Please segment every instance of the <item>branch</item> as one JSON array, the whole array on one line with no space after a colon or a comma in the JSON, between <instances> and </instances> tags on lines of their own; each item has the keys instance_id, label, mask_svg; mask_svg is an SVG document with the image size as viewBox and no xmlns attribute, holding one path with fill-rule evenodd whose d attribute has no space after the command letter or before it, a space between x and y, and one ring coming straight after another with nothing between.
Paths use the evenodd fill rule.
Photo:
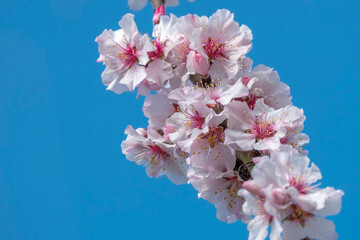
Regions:
<instances>
[{"instance_id":1,"label":"branch","mask_svg":"<svg viewBox=\"0 0 360 240\"><path fill-rule=\"evenodd\" d=\"M165 0L150 0L152 3L154 11L155 12L160 6L165 4Z\"/></svg>"}]
</instances>

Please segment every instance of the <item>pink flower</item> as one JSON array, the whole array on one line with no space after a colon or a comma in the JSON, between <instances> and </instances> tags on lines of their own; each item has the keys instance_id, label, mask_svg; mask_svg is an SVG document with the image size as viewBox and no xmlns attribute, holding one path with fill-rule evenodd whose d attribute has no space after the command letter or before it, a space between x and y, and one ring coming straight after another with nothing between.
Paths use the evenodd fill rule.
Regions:
<instances>
[{"instance_id":1,"label":"pink flower","mask_svg":"<svg viewBox=\"0 0 360 240\"><path fill-rule=\"evenodd\" d=\"M202 27L195 30L192 35L190 48L198 52L202 52L207 55L209 60L212 64L210 68L209 73L213 79L221 78L230 78L234 77L239 67L237 63L238 59L245 56L250 50L252 45L251 41L252 39L252 35L251 31L247 26L243 25L240 28L238 23L234 21L234 15L227 10L223 9L213 14L209 19L205 19L201 22Z\"/></svg>"},{"instance_id":2,"label":"pink flower","mask_svg":"<svg viewBox=\"0 0 360 240\"><path fill-rule=\"evenodd\" d=\"M150 61L146 69L147 76L146 77L148 82L153 86L150 90L159 90L175 75L172 73L173 69L171 64L166 61L169 51L175 46L177 39L174 29L177 23L177 18L172 14L170 18L167 16L163 15L159 17L159 23L154 27L153 34L154 40L152 40L152 43L156 49L147 53L150 59Z\"/></svg>"},{"instance_id":3,"label":"pink flower","mask_svg":"<svg viewBox=\"0 0 360 240\"><path fill-rule=\"evenodd\" d=\"M225 107L228 117L228 128L225 133L226 135L225 143L230 144L237 149L246 151L254 149L259 150L273 150L278 149L283 142L280 141L290 131L292 131L293 127L302 125L305 118L303 114L303 111L291 105L277 110L270 108L266 105L264 103L263 99L259 99L255 105L254 110L251 110L245 102L232 102Z\"/></svg>"},{"instance_id":4,"label":"pink flower","mask_svg":"<svg viewBox=\"0 0 360 240\"><path fill-rule=\"evenodd\" d=\"M100 60L104 62L106 68L102 74L102 80L104 85L109 86L106 88L120 94L127 89L132 91L145 79L146 75L145 66L149 59L147 52L152 50L155 48L151 44L147 35L142 35L139 33L132 14L126 14L119 22L121 29L114 32L111 30L106 30L100 35L96 39L99 46Z\"/></svg>"},{"instance_id":5,"label":"pink flower","mask_svg":"<svg viewBox=\"0 0 360 240\"><path fill-rule=\"evenodd\" d=\"M285 83L281 82L278 73L272 69L263 65L259 65L254 68L251 72L246 85L249 89L249 94L247 99L245 99L251 109L253 109L255 105L257 99L263 98L265 104L272 108L277 109L284 107L288 105L292 105L291 100L290 89Z\"/></svg>"},{"instance_id":6,"label":"pink flower","mask_svg":"<svg viewBox=\"0 0 360 240\"><path fill-rule=\"evenodd\" d=\"M154 130L148 128L146 136L137 130L135 131L132 126L128 126L124 133L128 135L126 140L122 142L121 147L123 152L128 160L136 162L139 165L144 165L146 168L146 172L149 177L158 177L165 174L174 184L182 184L187 182L186 173L187 165L186 167L185 159L179 158L180 155L175 153L176 147L170 144L164 143L165 139Z\"/></svg>"},{"instance_id":7,"label":"pink flower","mask_svg":"<svg viewBox=\"0 0 360 240\"><path fill-rule=\"evenodd\" d=\"M246 198L246 202L244 205L244 212L255 216L249 224L250 239L256 239L261 240L266 238L267 234L267 228L276 221L277 225L272 227L270 239L281 239L280 235L283 230L285 239L302 239L307 237L325 240L337 239L337 235L333 224L330 220L323 219L319 216L324 216L336 214L340 211L343 192L329 187L321 190L316 183L321 177L319 170L313 163L309 168L309 159L301 154L290 146L283 146L277 151L271 151L271 158L265 157L253 161L258 162L252 170L251 175L253 179L243 184L243 189L239 191L240 195ZM267 221L259 221L258 218L267 219ZM261 232L261 237L256 237Z\"/></svg>"}]
</instances>

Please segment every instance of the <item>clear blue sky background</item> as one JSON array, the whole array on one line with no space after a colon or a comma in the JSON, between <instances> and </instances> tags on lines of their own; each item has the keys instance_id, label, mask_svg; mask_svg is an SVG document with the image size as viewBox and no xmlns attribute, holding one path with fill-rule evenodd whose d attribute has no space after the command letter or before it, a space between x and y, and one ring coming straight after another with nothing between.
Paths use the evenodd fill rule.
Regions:
<instances>
[{"instance_id":1,"label":"clear blue sky background","mask_svg":"<svg viewBox=\"0 0 360 240\"><path fill-rule=\"evenodd\" d=\"M97 46L93 39L106 28L118 29L117 22L129 10L125 0L64 0L32 1L2 0L0 6L0 229L0 239L37 239L41 240L88 239L229 239L247 239L247 231L243 223L227 224L216 220L214 207L204 200L198 200L195 191L189 185L175 186L165 179L149 179L142 168L126 160L121 152L120 143L125 138L123 131L129 123L137 127L146 127L147 121L141 111L143 99L135 100L135 94L117 95L104 89L100 76L104 66L95 62L98 56ZM264 64L275 68L283 81L290 85L294 104L304 109L306 115L305 132L310 135L310 158L322 169L324 186L328 185L345 190L342 213L333 217L340 239L359 239L360 190L359 123L359 83L360 5L358 1L306 0L259 1L225 0L197 0L193 4L182 0L179 7L167 10L179 16L189 13L209 16L219 8L226 8L235 13L236 20L249 26L254 34L253 50L250 55L256 64ZM152 10L149 4L144 10L135 13L139 29L143 32L151 32Z\"/></svg>"}]
</instances>

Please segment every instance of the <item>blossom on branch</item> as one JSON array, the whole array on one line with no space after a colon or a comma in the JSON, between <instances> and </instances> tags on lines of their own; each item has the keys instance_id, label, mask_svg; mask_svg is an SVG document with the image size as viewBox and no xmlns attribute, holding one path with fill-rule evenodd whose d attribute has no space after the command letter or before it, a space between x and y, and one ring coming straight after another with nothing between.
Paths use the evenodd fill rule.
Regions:
<instances>
[{"instance_id":1,"label":"blossom on branch","mask_svg":"<svg viewBox=\"0 0 360 240\"><path fill-rule=\"evenodd\" d=\"M144 167L149 178L165 176L175 184L190 183L198 192L198 197L206 200L216 207L216 218L229 224L240 220L248 225L249 240L264 240L269 236L270 240L292 240L309 239L334 240L338 238L333 221L324 218L340 213L343 191L330 187L320 188L318 181L322 178L319 168L309 160L305 147L310 137L303 132L305 117L303 111L292 104L289 86L280 81L279 74L270 67L259 65L252 68L253 62L247 55L252 47L252 32L246 25L239 25L234 19L234 15L225 9L218 10L210 17L189 14L181 17L165 15L165 9L163 5L155 10L152 38L139 33L132 14L126 14L119 22L121 29L115 31L106 30L96 38L99 48L99 61L106 65L101 79L108 89L120 94L128 90L146 96L142 110L148 119L148 128L135 128L128 126L125 131L127 137L121 144L122 151L128 160ZM130 0L129 4L135 9L143 8L147 1ZM176 1L164 1L170 5Z\"/></svg>"}]
</instances>

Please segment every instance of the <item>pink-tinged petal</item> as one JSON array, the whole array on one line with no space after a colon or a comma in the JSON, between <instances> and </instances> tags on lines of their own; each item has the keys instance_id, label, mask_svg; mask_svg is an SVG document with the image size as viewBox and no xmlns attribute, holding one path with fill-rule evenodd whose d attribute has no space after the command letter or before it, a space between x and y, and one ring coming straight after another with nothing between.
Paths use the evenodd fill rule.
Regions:
<instances>
[{"instance_id":1,"label":"pink-tinged petal","mask_svg":"<svg viewBox=\"0 0 360 240\"><path fill-rule=\"evenodd\" d=\"M257 150L274 150L278 149L281 145L280 140L278 137L274 137L270 138L267 138L258 140L258 142L253 145L253 148Z\"/></svg>"},{"instance_id":2,"label":"pink-tinged petal","mask_svg":"<svg viewBox=\"0 0 360 240\"><path fill-rule=\"evenodd\" d=\"M252 150L255 143L256 139L253 135L244 133L243 132L234 130L226 129L225 132L225 144L229 145L229 144L236 149L246 151ZM236 144L236 146L233 145Z\"/></svg>"},{"instance_id":3,"label":"pink-tinged petal","mask_svg":"<svg viewBox=\"0 0 360 240\"><path fill-rule=\"evenodd\" d=\"M149 59L148 52L156 50L156 48L152 43L151 45L150 38L146 35L142 35L138 40L136 43L136 55L140 65L145 65L148 63Z\"/></svg>"},{"instance_id":4,"label":"pink-tinged petal","mask_svg":"<svg viewBox=\"0 0 360 240\"><path fill-rule=\"evenodd\" d=\"M213 79L230 79L234 77L237 72L239 68L239 66L236 61L231 61L224 59L219 59L214 61L210 68L209 73Z\"/></svg>"},{"instance_id":5,"label":"pink-tinged petal","mask_svg":"<svg viewBox=\"0 0 360 240\"><path fill-rule=\"evenodd\" d=\"M128 87L130 91L134 91L134 90L138 85L140 82L144 80L146 76L146 72L144 67L135 65L136 66L133 66L126 72L124 77L120 80L120 82Z\"/></svg>"},{"instance_id":6,"label":"pink-tinged petal","mask_svg":"<svg viewBox=\"0 0 360 240\"><path fill-rule=\"evenodd\" d=\"M297 240L304 239L307 237L307 233L306 233L304 228L299 224L301 223L296 222L284 221L283 224L283 231L284 239L289 240Z\"/></svg>"},{"instance_id":7,"label":"pink-tinged petal","mask_svg":"<svg viewBox=\"0 0 360 240\"><path fill-rule=\"evenodd\" d=\"M154 95L150 95L145 99L144 104L142 109L144 113L145 116L149 118L149 126L153 128L162 128L165 124L165 122L170 115L176 111L176 110L173 104L165 95L160 94L156 94Z\"/></svg>"},{"instance_id":8,"label":"pink-tinged petal","mask_svg":"<svg viewBox=\"0 0 360 240\"><path fill-rule=\"evenodd\" d=\"M115 81L111 81L113 82L109 83L108 87L105 89L110 90L116 93L116 94L120 94L126 91L127 90L127 86L120 83L121 82Z\"/></svg>"},{"instance_id":9,"label":"pink-tinged petal","mask_svg":"<svg viewBox=\"0 0 360 240\"><path fill-rule=\"evenodd\" d=\"M152 88L148 83L146 79L144 80L138 85L137 96L146 96L150 95ZM155 89L158 90L158 88Z\"/></svg>"},{"instance_id":10,"label":"pink-tinged petal","mask_svg":"<svg viewBox=\"0 0 360 240\"><path fill-rule=\"evenodd\" d=\"M257 65L251 72L249 78L250 80L247 86L250 90L250 97L256 96L258 98L263 98L265 103L269 106L278 109L284 107L288 105L292 105L291 101L290 90L288 86L280 81L280 78L277 72L270 68L264 65Z\"/></svg>"},{"instance_id":11,"label":"pink-tinged petal","mask_svg":"<svg viewBox=\"0 0 360 240\"><path fill-rule=\"evenodd\" d=\"M268 232L269 223L268 219L264 218L260 215L261 216L257 216L252 220L250 222L247 228L249 232L249 236L248 240L265 240L266 236L267 238Z\"/></svg>"},{"instance_id":12,"label":"pink-tinged petal","mask_svg":"<svg viewBox=\"0 0 360 240\"><path fill-rule=\"evenodd\" d=\"M187 168L186 163L184 159L180 159L176 158L176 159L167 162L167 164L166 173L170 181L175 184L178 185L187 183L188 180L187 175Z\"/></svg>"},{"instance_id":13,"label":"pink-tinged petal","mask_svg":"<svg viewBox=\"0 0 360 240\"><path fill-rule=\"evenodd\" d=\"M241 130L245 131L251 128L253 123L253 119L255 118L254 114L251 112L246 103L237 101L233 101L235 102L231 102L225 107L225 111L228 117L228 128L237 130Z\"/></svg>"},{"instance_id":14,"label":"pink-tinged petal","mask_svg":"<svg viewBox=\"0 0 360 240\"><path fill-rule=\"evenodd\" d=\"M306 225L305 229L306 227L307 237L308 235L311 239L328 240L334 240L338 239L338 235L335 230L335 226L333 222L329 220L321 218L315 218L311 218L305 223Z\"/></svg>"},{"instance_id":15,"label":"pink-tinged petal","mask_svg":"<svg viewBox=\"0 0 360 240\"><path fill-rule=\"evenodd\" d=\"M119 22L119 25L124 31L125 36L129 39L133 38L134 36L134 35L138 34L138 29L134 20L134 15L129 13L126 13ZM132 44L134 43L129 43Z\"/></svg>"},{"instance_id":16,"label":"pink-tinged petal","mask_svg":"<svg viewBox=\"0 0 360 240\"><path fill-rule=\"evenodd\" d=\"M327 198L326 198L324 207L321 209L314 211L314 213L319 215L322 216L328 216L335 215L339 213L341 209L342 199L343 194L344 196L344 192L341 190L335 190L335 189L331 187L328 187L323 190L326 192Z\"/></svg>"},{"instance_id":17,"label":"pink-tinged petal","mask_svg":"<svg viewBox=\"0 0 360 240\"><path fill-rule=\"evenodd\" d=\"M246 96L247 94L248 96L248 91L247 87L245 87L241 81L237 81L235 84L230 87L225 91L221 94L221 96L218 101L219 102L224 106L228 104L232 99Z\"/></svg>"},{"instance_id":18,"label":"pink-tinged petal","mask_svg":"<svg viewBox=\"0 0 360 240\"><path fill-rule=\"evenodd\" d=\"M172 70L172 66L168 63L161 59L157 59L150 63L146 69L147 76L146 77L148 81L159 86L159 88L163 87L167 80L171 79L173 76Z\"/></svg>"},{"instance_id":19,"label":"pink-tinged petal","mask_svg":"<svg viewBox=\"0 0 360 240\"><path fill-rule=\"evenodd\" d=\"M236 163L236 159L235 155L231 150L230 148L221 143L214 145L214 147L210 151L208 159L209 171L211 177L217 178L221 177L226 173L233 170L235 167Z\"/></svg>"},{"instance_id":20,"label":"pink-tinged petal","mask_svg":"<svg viewBox=\"0 0 360 240\"><path fill-rule=\"evenodd\" d=\"M283 225L283 229L284 239L289 240L296 240L303 239L307 237L311 239L328 240L335 240L339 237L335 231L335 226L333 222L322 218L313 217L308 219L303 227L299 222L284 221Z\"/></svg>"},{"instance_id":21,"label":"pink-tinged petal","mask_svg":"<svg viewBox=\"0 0 360 240\"><path fill-rule=\"evenodd\" d=\"M106 67L106 68L101 75L103 84L107 86L107 90L111 90L118 94L120 94L127 90L127 86L123 84L121 84L119 80L123 77L121 75L119 76L117 71L115 71L112 69L108 67Z\"/></svg>"},{"instance_id":22,"label":"pink-tinged petal","mask_svg":"<svg viewBox=\"0 0 360 240\"><path fill-rule=\"evenodd\" d=\"M273 218L273 220L271 226L271 232L269 238L271 240L282 240L281 234L283 229L281 225L279 220L277 218Z\"/></svg>"}]
</instances>

